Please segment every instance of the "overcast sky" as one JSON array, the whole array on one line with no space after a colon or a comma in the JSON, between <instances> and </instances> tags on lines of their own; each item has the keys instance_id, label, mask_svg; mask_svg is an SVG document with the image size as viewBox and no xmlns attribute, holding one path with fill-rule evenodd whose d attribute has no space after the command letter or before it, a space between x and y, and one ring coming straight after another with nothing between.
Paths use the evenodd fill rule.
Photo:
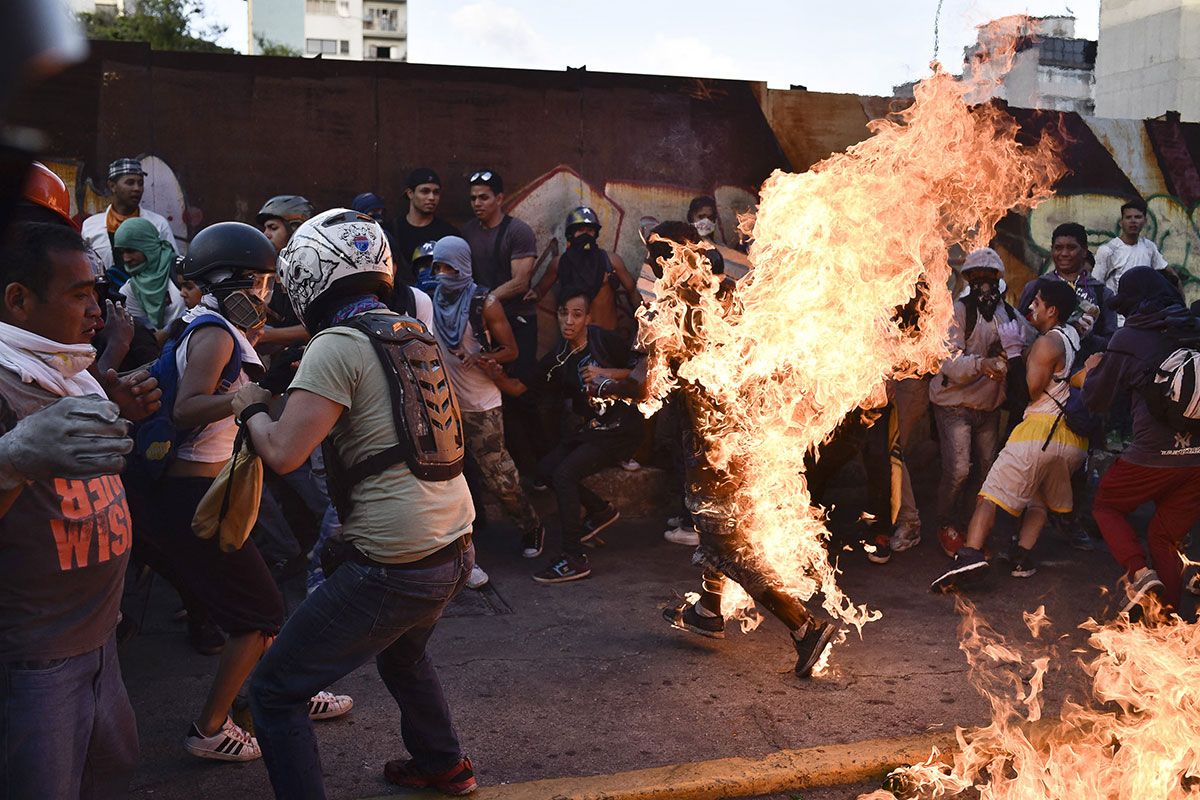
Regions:
<instances>
[{"instance_id":1,"label":"overcast sky","mask_svg":"<svg viewBox=\"0 0 1200 800\"><path fill-rule=\"evenodd\" d=\"M888 95L893 85L926 75L934 50L934 18L938 0L748 0L692 0L686 3L663 0L592 0L408 0L409 60L413 62L549 69L587 65L589 70L765 80L776 89L799 83L813 90ZM975 40L974 26L986 20L1019 12L1037 16L1075 13L1077 37L1095 39L1098 31L1099 0L944 0L940 26L940 58L946 66L958 72L963 47ZM221 44L246 50L246 0L204 0L210 19L228 27Z\"/></svg>"}]
</instances>

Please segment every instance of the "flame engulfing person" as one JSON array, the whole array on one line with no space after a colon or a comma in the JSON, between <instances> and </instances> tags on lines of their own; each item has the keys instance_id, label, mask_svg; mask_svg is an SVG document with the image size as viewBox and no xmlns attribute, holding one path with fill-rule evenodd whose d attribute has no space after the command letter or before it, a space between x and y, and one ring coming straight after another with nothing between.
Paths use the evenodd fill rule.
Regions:
<instances>
[{"instance_id":1,"label":"flame engulfing person","mask_svg":"<svg viewBox=\"0 0 1200 800\"><path fill-rule=\"evenodd\" d=\"M751 273L726 297L703 257L703 245L674 246L655 285L657 299L641 314L640 343L649 352L642 410L651 414L671 391L679 390L696 438L686 500L702 536L696 560L707 569L700 609L686 602L668 612L678 627L712 634L714 596L721 597L723 573L789 626L795 640L827 631L802 605L819 592L828 615L859 628L880 615L843 595L828 555L824 511L811 507L803 461L854 409L878 404L884 380L933 371L947 354L946 336L951 316L948 251L955 244L968 251L988 244L1006 211L1031 207L1051 194L1050 187L1063 173L1058 143L1051 135L1019 143L1017 122L994 105L969 107L963 97L972 88L939 71L916 87L914 105L890 119L872 122L874 137L799 174L774 173L763 186L756 220L743 220L743 232L753 236ZM730 586L719 603L723 615L746 612L746 595ZM912 303L924 285L914 324L896 310ZM813 667L801 645L800 675Z\"/></svg>"},{"instance_id":2,"label":"flame engulfing person","mask_svg":"<svg viewBox=\"0 0 1200 800\"><path fill-rule=\"evenodd\" d=\"M892 800L896 798L944 798L975 789L980 800L1175 799L1200 797L1200 641L1200 627L1160 613L1160 608L1146 609L1151 625L1131 623L1127 614L1104 626L1090 620L1082 626L1093 655L1080 665L1091 686L1091 696L1082 703L1064 702L1060 720L1043 720L1043 688L1054 648L1011 645L976 615L973 607L960 600L962 648L970 666L971 679L990 703L993 723L978 730L957 729L958 751L949 764L935 751L925 763L893 771L887 782L888 789L861 796L860 800ZM1024 617L1033 639L1047 642L1044 608Z\"/></svg>"}]
</instances>

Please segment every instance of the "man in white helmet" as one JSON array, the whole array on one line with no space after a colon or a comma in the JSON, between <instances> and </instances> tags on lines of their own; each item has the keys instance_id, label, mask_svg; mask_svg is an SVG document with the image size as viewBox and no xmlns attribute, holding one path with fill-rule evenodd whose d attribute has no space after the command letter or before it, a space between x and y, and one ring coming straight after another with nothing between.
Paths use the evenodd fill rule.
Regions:
<instances>
[{"instance_id":1,"label":"man in white helmet","mask_svg":"<svg viewBox=\"0 0 1200 800\"><path fill-rule=\"evenodd\" d=\"M403 742L412 758L387 762L384 776L396 785L464 794L476 787L471 761L463 756L442 688L425 646L446 605L463 588L474 563L472 502L461 472L463 434L460 415L434 340L418 319L391 311L383 302L393 287L393 261L384 231L373 218L344 208L318 214L298 228L280 257L278 275L311 338L290 388L286 407L277 421L267 411L268 391L251 385L240 388L233 407L265 463L280 473L294 469L324 440L331 490L343 521L342 533L325 549L326 580L292 615L253 675L249 701L274 792L281 798L323 796L322 767L307 709L311 686L323 687L372 659L401 710Z\"/></svg>"},{"instance_id":2,"label":"man in white helmet","mask_svg":"<svg viewBox=\"0 0 1200 800\"><path fill-rule=\"evenodd\" d=\"M965 498L974 497L975 491L964 491L974 463L980 481L989 471L999 449L1001 409L1005 401L1009 362L1022 356L1026 345L1034 339L1034 329L1004 300L1001 286L1005 264L995 249L984 247L969 253L959 271L969 291L954 303L954 321L948 334L952 355L943 361L939 372L930 381L929 395L941 445L942 467L937 506L939 545L952 558L964 541L966 509L962 508Z\"/></svg>"}]
</instances>

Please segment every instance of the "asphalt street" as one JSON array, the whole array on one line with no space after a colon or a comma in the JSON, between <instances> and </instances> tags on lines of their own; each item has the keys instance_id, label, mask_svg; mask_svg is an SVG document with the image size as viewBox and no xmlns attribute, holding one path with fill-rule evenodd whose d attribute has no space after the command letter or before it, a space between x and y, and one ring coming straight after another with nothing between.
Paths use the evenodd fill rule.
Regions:
<instances>
[{"instance_id":1,"label":"asphalt street","mask_svg":"<svg viewBox=\"0 0 1200 800\"><path fill-rule=\"evenodd\" d=\"M757 631L714 641L671 630L660 616L660 608L699 582L688 548L664 542L661 516L623 519L610 529L607 547L594 552L592 578L560 586L537 585L529 578L534 564L519 557L515 530L497 525L477 537L479 560L493 578L486 592L463 592L435 633L431 646L467 753L473 758L481 785L613 772L733 756L754 757L785 749L903 735L985 723L988 706L970 686L958 634L960 619L950 598L929 593L927 584L950 563L937 547L930 518L922 544L882 565L871 564L854 541L859 482L848 474L835 495L834 546L849 596L884 614L835 650L828 673L804 682L793 676L794 654L783 627L770 619ZM180 743L206 692L217 658L195 655L186 642L183 625L170 619L178 603L163 580L150 587L142 632L121 651L124 674L139 720L142 754L133 796L168 799L270 797L264 765L205 762L186 754ZM981 614L1003 633L1028 641L1020 612L1045 605L1062 654L1046 683L1050 712L1067 691L1079 692L1077 658L1070 650L1086 640L1077 625L1106 611L1119 571L1100 542L1094 552L1076 551L1048 531L1036 552L1042 568L1030 579L1012 578L1000 568L988 588L972 593ZM372 665L363 666L331 688L354 696L355 708L346 717L316 724L330 798L359 798L389 793L381 774L384 761L403 755L398 712ZM870 786L796 793L803 798L852 797ZM1005 519L991 539L992 548L1002 553L1014 525ZM932 488L921 486L921 506L932 511Z\"/></svg>"}]
</instances>

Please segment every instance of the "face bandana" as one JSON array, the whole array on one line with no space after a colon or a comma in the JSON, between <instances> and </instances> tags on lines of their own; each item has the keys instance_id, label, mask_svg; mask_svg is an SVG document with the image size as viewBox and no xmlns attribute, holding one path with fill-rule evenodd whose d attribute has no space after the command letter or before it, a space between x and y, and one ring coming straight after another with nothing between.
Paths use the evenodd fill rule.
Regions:
<instances>
[{"instance_id":1,"label":"face bandana","mask_svg":"<svg viewBox=\"0 0 1200 800\"><path fill-rule=\"evenodd\" d=\"M716 228L716 224L712 219L706 218L699 218L693 224L693 226L701 237L707 237L713 234Z\"/></svg>"},{"instance_id":2,"label":"face bandana","mask_svg":"<svg viewBox=\"0 0 1200 800\"><path fill-rule=\"evenodd\" d=\"M569 242L569 246L573 248L579 248L585 250L591 249L597 242L597 238L591 234L582 233L573 237Z\"/></svg>"}]
</instances>

